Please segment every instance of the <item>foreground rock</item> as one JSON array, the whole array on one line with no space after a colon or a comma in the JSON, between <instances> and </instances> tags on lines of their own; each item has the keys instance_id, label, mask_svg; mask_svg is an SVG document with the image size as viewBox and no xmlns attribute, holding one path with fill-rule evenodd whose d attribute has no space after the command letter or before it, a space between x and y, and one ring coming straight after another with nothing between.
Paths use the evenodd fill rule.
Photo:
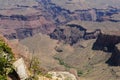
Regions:
<instances>
[{"instance_id":1,"label":"foreground rock","mask_svg":"<svg viewBox=\"0 0 120 80\"><path fill-rule=\"evenodd\" d=\"M23 58L20 58L20 59L14 62L13 64L15 68L15 70L20 78L20 80L26 80L24 79L28 78L27 68L24 62Z\"/></svg>"},{"instance_id":2,"label":"foreground rock","mask_svg":"<svg viewBox=\"0 0 120 80\"><path fill-rule=\"evenodd\" d=\"M57 79L58 80L77 80L75 76L72 74L68 72L56 72L52 71L47 73L52 75L52 79L56 79L55 80Z\"/></svg>"}]
</instances>

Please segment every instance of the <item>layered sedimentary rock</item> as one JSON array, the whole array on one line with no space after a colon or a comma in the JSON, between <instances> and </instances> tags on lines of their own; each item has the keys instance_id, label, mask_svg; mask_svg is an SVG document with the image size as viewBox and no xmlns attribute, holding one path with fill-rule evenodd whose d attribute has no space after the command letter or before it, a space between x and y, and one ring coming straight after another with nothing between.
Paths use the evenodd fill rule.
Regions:
<instances>
[{"instance_id":1,"label":"layered sedimentary rock","mask_svg":"<svg viewBox=\"0 0 120 80\"><path fill-rule=\"evenodd\" d=\"M113 0L115 1L111 0L106 0L108 1L102 0L51 0L52 2L66 9L68 9L72 11L80 9L84 9L93 8L105 8L107 6L120 7L119 5L120 1L118 0Z\"/></svg>"},{"instance_id":2,"label":"layered sedimentary rock","mask_svg":"<svg viewBox=\"0 0 120 80\"><path fill-rule=\"evenodd\" d=\"M79 25L71 24L69 24L67 25L62 28L63 27L55 29L53 33L50 34L50 37L54 39L56 39L60 41L64 41L64 42L69 44L72 45L77 43L82 40L94 39L98 37L97 36L101 33L101 30L97 29L95 31L91 32L87 32L87 31L88 30L83 27Z\"/></svg>"},{"instance_id":3,"label":"layered sedimentary rock","mask_svg":"<svg viewBox=\"0 0 120 80\"><path fill-rule=\"evenodd\" d=\"M63 25L71 21L77 20L82 21L110 21L119 22L119 20L117 20L113 19L112 15L117 14L120 12L120 11L118 8L112 7L108 7L104 9L98 9L94 8L90 9L86 9L71 11L51 2L51 0L41 0L33 1L33 3L32 4L32 0L31 1L27 1L23 4L22 0L20 2L18 1L12 2L10 7L9 7L5 4L10 1L6 0L6 2L3 2L4 7L3 5L0 9L0 33L1 33L5 36L10 39L19 38L17 39L22 39L27 37L32 36L35 34L40 32L45 34L49 34L53 32L56 27L56 26ZM29 4L30 2L30 6Z\"/></svg>"}]
</instances>

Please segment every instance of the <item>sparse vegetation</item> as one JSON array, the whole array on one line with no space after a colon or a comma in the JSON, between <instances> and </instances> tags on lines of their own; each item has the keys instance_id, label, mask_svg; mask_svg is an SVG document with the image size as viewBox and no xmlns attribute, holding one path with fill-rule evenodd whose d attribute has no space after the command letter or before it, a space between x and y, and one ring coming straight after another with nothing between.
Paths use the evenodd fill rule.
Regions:
<instances>
[{"instance_id":1,"label":"sparse vegetation","mask_svg":"<svg viewBox=\"0 0 120 80\"><path fill-rule=\"evenodd\" d=\"M52 74L46 74L45 77L52 79Z\"/></svg>"},{"instance_id":2,"label":"sparse vegetation","mask_svg":"<svg viewBox=\"0 0 120 80\"><path fill-rule=\"evenodd\" d=\"M7 78L8 74L12 72L14 68L13 69L12 63L14 59L13 54L10 47L8 47L8 45L3 41L5 40L0 39L0 80L7 80Z\"/></svg>"},{"instance_id":3,"label":"sparse vegetation","mask_svg":"<svg viewBox=\"0 0 120 80\"><path fill-rule=\"evenodd\" d=\"M47 73L48 72L44 69L40 67L40 63L39 59L35 56L34 56L31 61L29 69L32 75L27 79L25 80L38 80L40 75L43 76L47 77L48 78L52 78L52 75Z\"/></svg>"},{"instance_id":4,"label":"sparse vegetation","mask_svg":"<svg viewBox=\"0 0 120 80\"><path fill-rule=\"evenodd\" d=\"M83 71L79 70L78 69L77 74L79 77L83 75Z\"/></svg>"},{"instance_id":5,"label":"sparse vegetation","mask_svg":"<svg viewBox=\"0 0 120 80\"><path fill-rule=\"evenodd\" d=\"M54 59L58 60L60 65L62 65L66 67L66 68L70 68L72 67L67 64L61 59L57 57L54 57Z\"/></svg>"}]
</instances>

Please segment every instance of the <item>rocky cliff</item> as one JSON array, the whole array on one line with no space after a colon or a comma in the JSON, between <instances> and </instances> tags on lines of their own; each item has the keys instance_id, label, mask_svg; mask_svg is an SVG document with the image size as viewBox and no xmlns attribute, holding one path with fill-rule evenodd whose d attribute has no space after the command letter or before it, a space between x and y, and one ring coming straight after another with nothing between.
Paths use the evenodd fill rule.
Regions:
<instances>
[{"instance_id":1,"label":"rocky cliff","mask_svg":"<svg viewBox=\"0 0 120 80\"><path fill-rule=\"evenodd\" d=\"M66 9L68 9L72 11L80 9L84 9L93 8L100 8L98 9L103 8L104 8L108 6L119 7L120 7L119 5L120 1L118 0L112 1L114 0L106 0L108 1L102 0L51 0L52 2Z\"/></svg>"},{"instance_id":2,"label":"rocky cliff","mask_svg":"<svg viewBox=\"0 0 120 80\"><path fill-rule=\"evenodd\" d=\"M78 43L82 40L96 39L97 37L101 32L101 30L97 29L95 31L91 32L87 32L87 31L88 30L83 27L79 25L73 24L69 24L63 27L58 28L53 31L54 32L50 34L50 36L53 40L54 39L61 41L65 41L64 42L69 44L72 45Z\"/></svg>"},{"instance_id":3,"label":"rocky cliff","mask_svg":"<svg viewBox=\"0 0 120 80\"><path fill-rule=\"evenodd\" d=\"M10 1L5 0L7 1L5 2L3 2L4 7L1 7L0 14L0 31L3 35L9 39L16 39L14 38L22 39L27 37L32 36L35 34L40 32L45 34L49 34L53 32L56 27L57 26L64 25L69 22L72 21L76 20L85 21L108 21L119 22L119 20L114 20L112 16L115 14L118 14L120 11L118 8L112 7L108 7L104 9L98 9L94 8L90 9L86 9L70 11L69 9L66 9L54 3L50 0L41 0L33 1L33 4L32 1L28 1L30 4L31 2L30 6L27 2L27 1L23 4L21 0L21 2L14 1L16 2L9 3L12 5L9 7L7 7L6 3Z\"/></svg>"},{"instance_id":4,"label":"rocky cliff","mask_svg":"<svg viewBox=\"0 0 120 80\"><path fill-rule=\"evenodd\" d=\"M103 34L101 33L98 37L95 43L94 44L93 49L95 49L104 50L104 49L108 51L112 51L114 48L116 44L120 43L120 36L119 36L116 34L117 35L113 34L114 35L110 34Z\"/></svg>"},{"instance_id":5,"label":"rocky cliff","mask_svg":"<svg viewBox=\"0 0 120 80\"><path fill-rule=\"evenodd\" d=\"M107 62L108 63L110 64L108 65L115 66L120 66L120 44L117 44L113 49L113 51L111 57Z\"/></svg>"},{"instance_id":6,"label":"rocky cliff","mask_svg":"<svg viewBox=\"0 0 120 80\"><path fill-rule=\"evenodd\" d=\"M99 34L99 35L96 41L93 46L93 50L102 50L106 52L111 52L112 54L108 61L105 63L107 63L112 66L119 66L120 64L120 59L119 61L120 56L120 52L119 48L120 38L119 33L118 36L115 32L115 34Z\"/></svg>"}]
</instances>

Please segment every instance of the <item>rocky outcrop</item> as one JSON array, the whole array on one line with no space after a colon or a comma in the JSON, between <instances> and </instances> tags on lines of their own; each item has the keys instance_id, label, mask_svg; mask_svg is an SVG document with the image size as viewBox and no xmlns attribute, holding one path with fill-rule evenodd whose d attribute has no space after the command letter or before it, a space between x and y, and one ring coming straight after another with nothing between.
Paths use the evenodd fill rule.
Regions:
<instances>
[{"instance_id":1,"label":"rocky outcrop","mask_svg":"<svg viewBox=\"0 0 120 80\"><path fill-rule=\"evenodd\" d=\"M15 68L15 70L19 76L20 78L20 80L24 80L28 78L28 75L27 68L24 62L23 58L20 58L20 59L14 62L13 64Z\"/></svg>"},{"instance_id":2,"label":"rocky outcrop","mask_svg":"<svg viewBox=\"0 0 120 80\"><path fill-rule=\"evenodd\" d=\"M59 28L55 29L53 33L50 34L50 37L57 40L61 41L65 41L63 42L67 43L71 45L75 44L80 41L83 40L93 39L97 38L97 37L100 33L101 31L99 29L92 32L87 33L89 32L86 31L88 30L79 25L73 24L69 24L67 25L63 28Z\"/></svg>"},{"instance_id":3,"label":"rocky outcrop","mask_svg":"<svg viewBox=\"0 0 120 80\"><path fill-rule=\"evenodd\" d=\"M117 44L115 47L115 53L117 53L115 60L116 59L117 59L116 63L117 62L116 64L120 66L120 44Z\"/></svg>"},{"instance_id":4,"label":"rocky outcrop","mask_svg":"<svg viewBox=\"0 0 120 80\"><path fill-rule=\"evenodd\" d=\"M72 74L68 72L56 72L52 71L47 73L52 75L52 79L54 79L57 80L55 79L62 80L68 80L66 79L71 80L77 80L75 76Z\"/></svg>"},{"instance_id":5,"label":"rocky outcrop","mask_svg":"<svg viewBox=\"0 0 120 80\"><path fill-rule=\"evenodd\" d=\"M40 33L48 34L52 32L54 31L52 30L54 30L56 26L53 22L53 21L50 20L50 21L45 18L44 16L40 16L40 15L35 14L33 15L26 15L28 16L24 15L19 15L3 16L3 14L0 18L0 22L1 28L0 32L6 37L9 39L23 39L27 37L33 36L34 34L38 33L42 32Z\"/></svg>"},{"instance_id":6,"label":"rocky outcrop","mask_svg":"<svg viewBox=\"0 0 120 80\"><path fill-rule=\"evenodd\" d=\"M97 39L93 46L93 50L103 50L103 51L112 53L112 54L108 61L105 62L112 66L120 66L120 44L119 46L120 40L120 36L118 35L116 35L112 34L114 35L106 34L100 34Z\"/></svg>"},{"instance_id":7,"label":"rocky outcrop","mask_svg":"<svg viewBox=\"0 0 120 80\"><path fill-rule=\"evenodd\" d=\"M48 34L52 33L55 28L55 25L51 24L43 24L42 26L33 28L19 28L15 29L15 33L7 34L3 35L8 39L21 39L19 40L26 38L26 37L30 37L38 33Z\"/></svg>"},{"instance_id":8,"label":"rocky outcrop","mask_svg":"<svg viewBox=\"0 0 120 80\"><path fill-rule=\"evenodd\" d=\"M8 16L4 15L0 15L0 19L3 20L9 20L7 19L11 20L15 20L24 21L28 21L40 19L41 15L36 15L38 14L34 15L12 15Z\"/></svg>"},{"instance_id":9,"label":"rocky outcrop","mask_svg":"<svg viewBox=\"0 0 120 80\"><path fill-rule=\"evenodd\" d=\"M112 35L111 33L111 35L107 34L103 34L101 33L98 37L96 41L93 46L93 49L98 50L106 50L111 52L114 48L116 44L120 43L120 36L117 36L117 33L116 35Z\"/></svg>"},{"instance_id":10,"label":"rocky outcrop","mask_svg":"<svg viewBox=\"0 0 120 80\"><path fill-rule=\"evenodd\" d=\"M120 44L117 44L113 49L112 54L110 58L107 62L109 65L114 66L120 66Z\"/></svg>"}]
</instances>

